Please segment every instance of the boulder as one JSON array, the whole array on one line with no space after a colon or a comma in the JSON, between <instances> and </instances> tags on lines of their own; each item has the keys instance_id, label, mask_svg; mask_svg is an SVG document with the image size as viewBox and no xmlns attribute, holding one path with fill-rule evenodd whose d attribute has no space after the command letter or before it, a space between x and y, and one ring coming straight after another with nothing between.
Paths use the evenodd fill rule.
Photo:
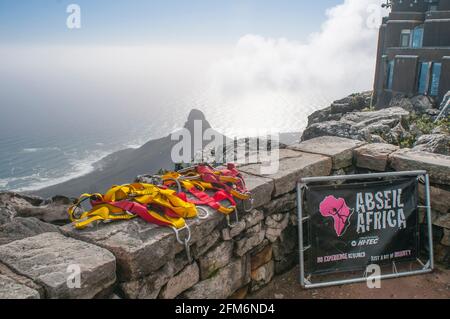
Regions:
<instances>
[{"instance_id":1,"label":"boulder","mask_svg":"<svg viewBox=\"0 0 450 319\"><path fill-rule=\"evenodd\" d=\"M430 96L419 95L412 98L408 98L400 96L395 96L391 101L389 107L400 107L410 112L421 114L425 114L431 109L435 108L435 102Z\"/></svg>"},{"instance_id":2,"label":"boulder","mask_svg":"<svg viewBox=\"0 0 450 319\"><path fill-rule=\"evenodd\" d=\"M230 241L226 241L219 244L199 259L199 264L201 279L204 280L211 277L218 269L222 268L228 264L231 260L233 256L233 243Z\"/></svg>"},{"instance_id":3,"label":"boulder","mask_svg":"<svg viewBox=\"0 0 450 319\"><path fill-rule=\"evenodd\" d=\"M347 167L352 165L353 155L353 150L365 144L364 142L333 136L323 136L305 141L299 144L292 145L288 148L299 151L327 156L332 158L333 165L332 169L338 169Z\"/></svg>"},{"instance_id":4,"label":"boulder","mask_svg":"<svg viewBox=\"0 0 450 319\"><path fill-rule=\"evenodd\" d=\"M122 291L125 297L129 299L156 299L161 291L162 287L171 279L174 274L174 262L168 262L160 269L154 272L147 276L133 280L125 282L119 284Z\"/></svg>"},{"instance_id":5,"label":"boulder","mask_svg":"<svg viewBox=\"0 0 450 319\"><path fill-rule=\"evenodd\" d=\"M190 289L182 294L181 297L187 299L223 299L227 298L239 289L250 283L250 259L245 256L233 261L225 267L221 269L212 277L198 283Z\"/></svg>"},{"instance_id":6,"label":"boulder","mask_svg":"<svg viewBox=\"0 0 450 319\"><path fill-rule=\"evenodd\" d=\"M341 120L349 122L354 124L358 129L363 129L369 125L376 123L382 122L388 125L395 125L399 123L408 122L410 117L410 113L402 108L398 107L393 107L380 110L367 112L355 112L349 113L344 115Z\"/></svg>"},{"instance_id":7,"label":"boulder","mask_svg":"<svg viewBox=\"0 0 450 319\"><path fill-rule=\"evenodd\" d=\"M39 292L10 278L0 274L0 299L40 299Z\"/></svg>"},{"instance_id":8,"label":"boulder","mask_svg":"<svg viewBox=\"0 0 450 319\"><path fill-rule=\"evenodd\" d=\"M433 210L432 213L432 224L439 227L446 229L450 229L450 214L448 213L440 213Z\"/></svg>"},{"instance_id":9,"label":"boulder","mask_svg":"<svg viewBox=\"0 0 450 319\"><path fill-rule=\"evenodd\" d=\"M262 226L262 223L259 223L246 231L244 237L236 242L235 252L237 256L243 256L253 249L257 247L264 241L265 235L265 230Z\"/></svg>"},{"instance_id":10,"label":"boulder","mask_svg":"<svg viewBox=\"0 0 450 319\"><path fill-rule=\"evenodd\" d=\"M266 205L263 208L263 212L264 211L266 215L269 215L277 213L283 213L291 211L297 208L297 196L296 192L294 193L289 193L275 199L274 199Z\"/></svg>"},{"instance_id":11,"label":"boulder","mask_svg":"<svg viewBox=\"0 0 450 319\"><path fill-rule=\"evenodd\" d=\"M273 252L272 245L268 245L264 247L260 251L254 254L252 254L251 259L251 267L252 271L257 269L266 264L271 260L272 260Z\"/></svg>"},{"instance_id":12,"label":"boulder","mask_svg":"<svg viewBox=\"0 0 450 319\"><path fill-rule=\"evenodd\" d=\"M364 112L353 112L345 114L338 120L334 120L313 124L307 127L302 136L302 141L304 141L323 136L335 136L364 141L371 141L371 135L382 135L399 124L400 123L408 123L409 119L409 112L399 107L393 107L376 111Z\"/></svg>"},{"instance_id":13,"label":"boulder","mask_svg":"<svg viewBox=\"0 0 450 319\"><path fill-rule=\"evenodd\" d=\"M294 157L286 157L280 159L277 173L267 176L274 180L275 190L272 196L276 197L294 190L300 177L305 177L323 175L327 175L330 173L332 164L331 162L331 158L325 156L314 154L290 151L290 156L296 156ZM249 174L257 175L261 174L260 165L256 164L242 167L241 170Z\"/></svg>"},{"instance_id":14,"label":"boulder","mask_svg":"<svg viewBox=\"0 0 450 319\"><path fill-rule=\"evenodd\" d=\"M194 244L191 248L191 252L192 252L194 258L197 259L205 253L219 241L221 235L219 231L220 230L214 230L214 231L205 237L205 238L201 239ZM180 253L184 256L186 254L182 253ZM244 224L244 229L245 227L245 222Z\"/></svg>"},{"instance_id":15,"label":"boulder","mask_svg":"<svg viewBox=\"0 0 450 319\"><path fill-rule=\"evenodd\" d=\"M445 189L433 186L430 186L430 197L432 210L441 213L446 214L450 214L450 207L449 203L450 195L450 190ZM419 183L419 197L422 204L425 204L426 195L425 192L425 186Z\"/></svg>"},{"instance_id":16,"label":"boulder","mask_svg":"<svg viewBox=\"0 0 450 319\"><path fill-rule=\"evenodd\" d=\"M229 227L222 229L222 239L226 241L230 241L231 240L242 233L246 228L246 224L244 220L240 220L239 222L235 223L236 224L232 227Z\"/></svg>"},{"instance_id":17,"label":"boulder","mask_svg":"<svg viewBox=\"0 0 450 319\"><path fill-rule=\"evenodd\" d=\"M274 262L272 259L271 261L255 270L252 270L251 275L251 291L254 292L262 288L266 285L273 279L275 267L274 266Z\"/></svg>"},{"instance_id":18,"label":"boulder","mask_svg":"<svg viewBox=\"0 0 450 319\"><path fill-rule=\"evenodd\" d=\"M197 263L192 263L194 264L189 265L178 274L169 280L165 287L161 290L160 298L165 299L173 299L199 282L200 276L200 272Z\"/></svg>"},{"instance_id":19,"label":"boulder","mask_svg":"<svg viewBox=\"0 0 450 319\"><path fill-rule=\"evenodd\" d=\"M247 229L252 227L258 224L262 221L264 220L264 214L262 211L254 209L251 212L244 216L244 218L245 224Z\"/></svg>"},{"instance_id":20,"label":"boulder","mask_svg":"<svg viewBox=\"0 0 450 319\"><path fill-rule=\"evenodd\" d=\"M340 100L334 101L330 107L317 111L312 114L308 117L308 126L312 125L312 124L326 121L335 120L339 120L343 114L354 111L360 111L366 108L370 107L371 102L372 92L364 92L357 94L353 94Z\"/></svg>"},{"instance_id":21,"label":"boulder","mask_svg":"<svg viewBox=\"0 0 450 319\"><path fill-rule=\"evenodd\" d=\"M0 204L0 225L11 222L16 215L16 212L11 205L7 204L3 203L5 204Z\"/></svg>"},{"instance_id":22,"label":"boulder","mask_svg":"<svg viewBox=\"0 0 450 319\"><path fill-rule=\"evenodd\" d=\"M0 247L0 261L17 273L30 278L44 288L46 297L58 299L70 298L92 298L104 290L112 286L116 280L115 269L115 258L109 251L87 243L65 237L57 233L47 233L16 241ZM71 284L76 284L76 273L79 269L80 273L80 287L71 287Z\"/></svg>"},{"instance_id":23,"label":"boulder","mask_svg":"<svg viewBox=\"0 0 450 319\"><path fill-rule=\"evenodd\" d=\"M274 183L272 179L267 178L259 176L250 175L248 174L242 173L245 182L248 189L252 195L253 201L253 207L256 208L260 207L266 204L270 201L274 188Z\"/></svg>"},{"instance_id":24,"label":"boulder","mask_svg":"<svg viewBox=\"0 0 450 319\"><path fill-rule=\"evenodd\" d=\"M365 131L362 131L354 126L354 123L337 120L332 120L324 122L316 123L309 126L305 129L302 135L302 141L306 141L315 138L325 136L335 136L352 139L364 141L369 138Z\"/></svg>"},{"instance_id":25,"label":"boulder","mask_svg":"<svg viewBox=\"0 0 450 319\"><path fill-rule=\"evenodd\" d=\"M419 151L415 151L408 149L403 149L392 153L389 157L389 162L391 167L398 171L404 171L425 170L429 173L431 182L439 184L443 184L450 185L450 156L446 156L442 155Z\"/></svg>"},{"instance_id":26,"label":"boulder","mask_svg":"<svg viewBox=\"0 0 450 319\"><path fill-rule=\"evenodd\" d=\"M40 297L40 298L45 296L45 293L44 288L34 282L30 279L26 277L13 272L12 270L5 265L1 263L0 264L0 275L7 277L15 282L28 287L33 290L38 292Z\"/></svg>"},{"instance_id":27,"label":"boulder","mask_svg":"<svg viewBox=\"0 0 450 319\"><path fill-rule=\"evenodd\" d=\"M353 153L356 160L357 167L369 169L375 171L385 171L388 163L388 159L389 155L399 149L399 147L389 144L384 144L377 143L373 144L369 144L355 149Z\"/></svg>"},{"instance_id":28,"label":"boulder","mask_svg":"<svg viewBox=\"0 0 450 319\"><path fill-rule=\"evenodd\" d=\"M18 204L20 204L25 202L33 206L39 206L45 204L45 200L42 198L37 196L24 194L15 192L0 192L0 202L3 203L9 203L14 206L16 206L15 205L16 200Z\"/></svg>"},{"instance_id":29,"label":"boulder","mask_svg":"<svg viewBox=\"0 0 450 319\"><path fill-rule=\"evenodd\" d=\"M450 136L447 134L426 134L428 135L423 135L419 137L414 146L413 150L421 151L439 154L450 156Z\"/></svg>"},{"instance_id":30,"label":"boulder","mask_svg":"<svg viewBox=\"0 0 450 319\"><path fill-rule=\"evenodd\" d=\"M0 203L7 203L11 205L17 213L17 216L22 217L34 217L48 223L54 223L60 225L70 223L67 211L72 202L69 198L59 196L55 197L50 200L45 200L39 197L26 195L10 192L0 193Z\"/></svg>"},{"instance_id":31,"label":"boulder","mask_svg":"<svg viewBox=\"0 0 450 319\"><path fill-rule=\"evenodd\" d=\"M386 141L387 142L391 144L397 145L401 145L402 141L409 140L407 139L412 140L413 138L411 134L405 129L401 123L399 123L394 127L387 133L383 136Z\"/></svg>"},{"instance_id":32,"label":"boulder","mask_svg":"<svg viewBox=\"0 0 450 319\"><path fill-rule=\"evenodd\" d=\"M266 228L266 238L272 243L273 243L280 237L282 232L285 230L289 223L290 219L290 214L286 213L284 214L277 214L271 215L267 217L265 222Z\"/></svg>"},{"instance_id":33,"label":"boulder","mask_svg":"<svg viewBox=\"0 0 450 319\"><path fill-rule=\"evenodd\" d=\"M13 220L2 225L0 223L0 245L7 244L14 241L19 240L30 237L45 233L54 232L59 233L59 229L55 226L47 223L45 223L36 218L25 218L18 217L11 219Z\"/></svg>"}]
</instances>

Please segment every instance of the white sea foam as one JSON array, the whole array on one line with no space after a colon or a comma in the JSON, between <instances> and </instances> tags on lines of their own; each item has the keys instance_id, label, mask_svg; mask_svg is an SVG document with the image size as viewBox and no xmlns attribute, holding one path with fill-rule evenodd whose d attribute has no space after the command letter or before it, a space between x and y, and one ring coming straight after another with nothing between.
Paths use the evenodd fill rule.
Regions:
<instances>
[{"instance_id":1,"label":"white sea foam","mask_svg":"<svg viewBox=\"0 0 450 319\"><path fill-rule=\"evenodd\" d=\"M67 181L87 174L93 171L93 164L111 153L107 152L95 152L83 160L73 160L70 164L71 167L69 173L56 177L52 177L46 176L47 174L40 172L28 176L20 177L15 177L0 179L0 189L8 189L12 191L24 192L25 191L33 191L62 183ZM7 187L11 184L17 182L21 182L21 184L25 184L27 185L15 188Z\"/></svg>"},{"instance_id":2,"label":"white sea foam","mask_svg":"<svg viewBox=\"0 0 450 319\"><path fill-rule=\"evenodd\" d=\"M42 148L25 148L21 151L24 153L32 153L44 151L60 151L62 150L58 147L44 147Z\"/></svg>"}]
</instances>

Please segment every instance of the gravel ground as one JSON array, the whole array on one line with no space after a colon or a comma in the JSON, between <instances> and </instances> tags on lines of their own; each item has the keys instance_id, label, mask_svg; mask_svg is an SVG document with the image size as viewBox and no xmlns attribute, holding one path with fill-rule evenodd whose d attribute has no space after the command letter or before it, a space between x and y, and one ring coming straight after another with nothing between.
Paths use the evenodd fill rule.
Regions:
<instances>
[{"instance_id":1,"label":"gravel ground","mask_svg":"<svg viewBox=\"0 0 450 319\"><path fill-rule=\"evenodd\" d=\"M369 289L365 283L361 283L349 285L307 290L302 289L298 282L299 274L299 270L297 266L296 268L280 276L278 276L267 286L261 290L249 296L248 299L355 299L390 299L394 298L399 299L450 299L450 270L439 268L432 273L418 276L405 277L381 281L381 289Z\"/></svg>"}]
</instances>

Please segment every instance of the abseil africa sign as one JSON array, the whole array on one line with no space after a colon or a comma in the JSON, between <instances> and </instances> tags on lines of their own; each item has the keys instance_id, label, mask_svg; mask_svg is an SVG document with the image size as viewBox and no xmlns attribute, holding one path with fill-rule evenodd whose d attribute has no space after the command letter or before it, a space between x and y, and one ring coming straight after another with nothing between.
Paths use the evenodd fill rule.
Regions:
<instances>
[{"instance_id":1,"label":"abseil africa sign","mask_svg":"<svg viewBox=\"0 0 450 319\"><path fill-rule=\"evenodd\" d=\"M418 255L418 184L417 177L403 178L392 181L372 182L326 186L309 186L305 192L305 210L310 217L309 229L310 257L307 266L307 273L318 274L366 269L369 264L383 264L401 261L415 260Z\"/></svg>"}]
</instances>

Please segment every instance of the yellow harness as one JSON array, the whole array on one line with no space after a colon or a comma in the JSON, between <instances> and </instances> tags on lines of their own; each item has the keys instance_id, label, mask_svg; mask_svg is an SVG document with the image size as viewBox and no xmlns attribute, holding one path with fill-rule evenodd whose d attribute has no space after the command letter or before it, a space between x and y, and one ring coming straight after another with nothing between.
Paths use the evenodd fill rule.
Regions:
<instances>
[{"instance_id":1,"label":"yellow harness","mask_svg":"<svg viewBox=\"0 0 450 319\"><path fill-rule=\"evenodd\" d=\"M106 222L120 220L128 220L134 218L138 215L149 222L162 226L172 227L176 229L180 229L186 226L185 218L196 218L198 214L196 206L179 198L174 190L160 188L150 184L133 183L128 185L114 186L104 194L83 194L73 206L68 209L70 219L78 230L85 228L96 221L102 220ZM77 214L81 203L89 199L92 206L91 210ZM164 212L160 214L149 207L163 208Z\"/></svg>"}]
</instances>

